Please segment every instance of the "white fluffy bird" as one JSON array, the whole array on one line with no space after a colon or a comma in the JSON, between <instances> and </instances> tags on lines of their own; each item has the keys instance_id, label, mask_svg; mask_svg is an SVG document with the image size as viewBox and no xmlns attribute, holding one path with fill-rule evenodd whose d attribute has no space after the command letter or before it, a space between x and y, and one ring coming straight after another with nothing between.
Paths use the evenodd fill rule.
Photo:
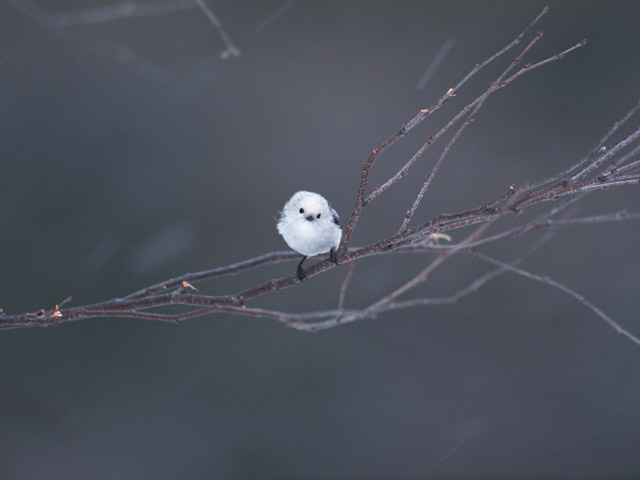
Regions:
<instances>
[{"instance_id":1,"label":"white fluffy bird","mask_svg":"<svg viewBox=\"0 0 640 480\"><path fill-rule=\"evenodd\" d=\"M335 253L340 243L342 233L337 212L333 209L327 199L317 193L305 191L297 191L284 205L277 226L278 231L290 248L304 256L297 267L297 275L302 282L305 277L302 270L302 264L307 257L329 252L332 261L338 265Z\"/></svg>"}]
</instances>

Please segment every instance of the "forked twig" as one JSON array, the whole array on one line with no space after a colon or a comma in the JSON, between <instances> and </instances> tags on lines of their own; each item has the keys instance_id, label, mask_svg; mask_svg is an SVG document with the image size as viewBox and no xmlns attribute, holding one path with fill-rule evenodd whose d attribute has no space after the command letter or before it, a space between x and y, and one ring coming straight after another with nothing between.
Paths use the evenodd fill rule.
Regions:
<instances>
[{"instance_id":1,"label":"forked twig","mask_svg":"<svg viewBox=\"0 0 640 480\"><path fill-rule=\"evenodd\" d=\"M397 132L375 149L363 165L360 183L356 197L356 202L350 219L342 239L339 251L341 254L346 249L356 224L362 208L366 203L364 199L368 178L371 168L377 157L384 151L400 139L407 133L450 100L457 90L459 89L479 71L518 44L527 33L548 11L548 7L545 7L536 17L514 40L480 64L476 64L466 76L450 89L433 104L429 108L420 110L412 119L400 128Z\"/></svg>"},{"instance_id":2,"label":"forked twig","mask_svg":"<svg viewBox=\"0 0 640 480\"><path fill-rule=\"evenodd\" d=\"M564 285L554 280L547 276L540 276L527 271L505 263L478 252L474 252L474 255L487 262L509 271L530 279L552 286L566 293L584 305L601 318L619 334L629 339L636 344L640 346L640 339L621 326L583 296Z\"/></svg>"}]
</instances>

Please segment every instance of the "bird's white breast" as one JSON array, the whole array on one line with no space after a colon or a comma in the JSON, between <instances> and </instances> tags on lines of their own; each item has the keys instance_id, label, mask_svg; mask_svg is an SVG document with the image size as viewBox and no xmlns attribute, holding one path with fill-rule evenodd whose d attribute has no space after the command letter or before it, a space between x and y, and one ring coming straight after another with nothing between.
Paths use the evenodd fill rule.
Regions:
<instances>
[{"instance_id":1,"label":"bird's white breast","mask_svg":"<svg viewBox=\"0 0 640 480\"><path fill-rule=\"evenodd\" d=\"M324 222L300 220L288 221L281 219L277 226L279 232L282 236L289 247L298 252L307 256L311 256L329 252L332 248L337 249L340 242L342 233L340 227L328 220Z\"/></svg>"}]
</instances>

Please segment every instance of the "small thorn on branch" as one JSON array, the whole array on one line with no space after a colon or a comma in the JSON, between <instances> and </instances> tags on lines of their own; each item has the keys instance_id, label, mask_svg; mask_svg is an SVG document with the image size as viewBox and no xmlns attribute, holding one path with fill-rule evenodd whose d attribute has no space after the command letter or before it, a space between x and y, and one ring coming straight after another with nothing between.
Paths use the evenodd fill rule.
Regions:
<instances>
[{"instance_id":1,"label":"small thorn on branch","mask_svg":"<svg viewBox=\"0 0 640 480\"><path fill-rule=\"evenodd\" d=\"M234 46L229 46L229 47L221 52L220 57L224 60L228 59L231 57L239 57L241 53L239 49Z\"/></svg>"},{"instance_id":2,"label":"small thorn on branch","mask_svg":"<svg viewBox=\"0 0 640 480\"><path fill-rule=\"evenodd\" d=\"M244 309L246 308L245 301L244 297L241 295L236 295L232 297L233 304L234 303Z\"/></svg>"},{"instance_id":3,"label":"small thorn on branch","mask_svg":"<svg viewBox=\"0 0 640 480\"><path fill-rule=\"evenodd\" d=\"M450 243L452 241L452 237L450 235L443 233L432 233L427 237L428 239L427 245L438 245L439 240L443 240Z\"/></svg>"},{"instance_id":4,"label":"small thorn on branch","mask_svg":"<svg viewBox=\"0 0 640 480\"><path fill-rule=\"evenodd\" d=\"M72 301L73 297L71 296L69 296L62 301L60 303L58 306L60 307L69 302Z\"/></svg>"},{"instance_id":5,"label":"small thorn on branch","mask_svg":"<svg viewBox=\"0 0 640 480\"><path fill-rule=\"evenodd\" d=\"M190 289L196 291L198 291L199 290L188 282L186 281L182 281L182 287L186 289Z\"/></svg>"}]
</instances>

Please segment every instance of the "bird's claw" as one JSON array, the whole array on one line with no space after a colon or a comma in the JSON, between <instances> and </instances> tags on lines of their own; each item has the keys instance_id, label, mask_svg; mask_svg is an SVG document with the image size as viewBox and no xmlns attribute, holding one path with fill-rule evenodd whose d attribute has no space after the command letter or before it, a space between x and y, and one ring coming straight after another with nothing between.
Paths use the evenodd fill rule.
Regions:
<instances>
[{"instance_id":1,"label":"bird's claw","mask_svg":"<svg viewBox=\"0 0 640 480\"><path fill-rule=\"evenodd\" d=\"M303 256L302 260L298 264L296 272L298 277L301 282L303 282L306 277L305 276L303 272L302 265L305 260L307 257L308 256Z\"/></svg>"},{"instance_id":2,"label":"bird's claw","mask_svg":"<svg viewBox=\"0 0 640 480\"><path fill-rule=\"evenodd\" d=\"M335 255L335 250L333 247L330 251L330 258L332 262L336 265L339 265L339 263Z\"/></svg>"}]
</instances>

